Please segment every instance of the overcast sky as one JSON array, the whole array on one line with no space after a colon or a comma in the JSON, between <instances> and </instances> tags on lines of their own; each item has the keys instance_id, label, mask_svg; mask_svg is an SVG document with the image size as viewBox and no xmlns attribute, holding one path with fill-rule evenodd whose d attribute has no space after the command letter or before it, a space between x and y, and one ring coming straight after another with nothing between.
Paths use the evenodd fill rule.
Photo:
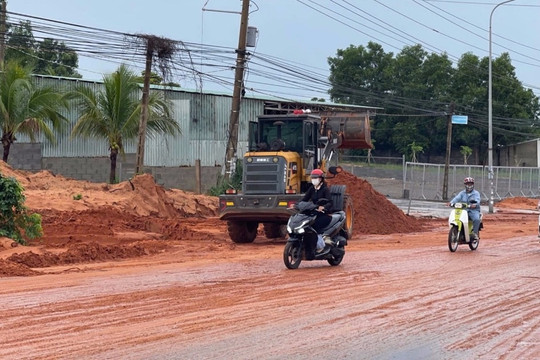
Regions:
<instances>
[{"instance_id":1,"label":"overcast sky","mask_svg":"<svg viewBox=\"0 0 540 360\"><path fill-rule=\"evenodd\" d=\"M405 46L420 43L428 52L447 53L454 64L466 52L472 52L480 57L489 56L489 20L491 11L501 1L493 0L308 0L253 0L250 7L249 25L258 28L257 46L248 50L253 53L271 55L328 77L327 58L335 55L337 49L344 49L351 45L366 45L370 40L381 44L386 52L398 53ZM7 11L119 32L151 34L185 42L237 48L242 0L85 0L7 0ZM492 52L494 58L503 52L509 52L519 80L540 96L540 2L536 0L516 0L496 8L492 23ZM84 56L79 56L79 71L85 79L100 80L104 74L113 72L119 66L120 60L100 61ZM246 75L246 87L299 99L312 97L314 93L301 89L285 90L257 83L248 71ZM232 87L205 79L202 88L232 93ZM222 69L220 76L233 76L234 61L229 69ZM182 87L195 88L195 84L183 83ZM132 64L139 72L144 64Z\"/></svg>"}]
</instances>

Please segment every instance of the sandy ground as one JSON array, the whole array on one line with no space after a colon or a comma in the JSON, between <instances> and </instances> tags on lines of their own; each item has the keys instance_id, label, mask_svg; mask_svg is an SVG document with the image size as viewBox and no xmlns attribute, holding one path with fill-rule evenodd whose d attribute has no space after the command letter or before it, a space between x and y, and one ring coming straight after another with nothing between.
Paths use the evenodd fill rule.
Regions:
<instances>
[{"instance_id":1,"label":"sandy ground","mask_svg":"<svg viewBox=\"0 0 540 360\"><path fill-rule=\"evenodd\" d=\"M464 244L453 254L447 249L447 219L407 216L365 181L344 173L339 182L345 182L355 204L355 231L341 266L333 267L322 261L303 261L298 270L286 270L282 258L284 240L267 240L261 232L253 244L234 244L227 238L226 225L216 217L217 198L160 188L149 175L135 177L132 181L114 185L79 182L44 172L34 174L17 172L0 162L0 173L17 178L25 188L27 207L43 216L44 236L26 246L13 247L10 239L0 239L0 306L3 310L0 325L0 359L448 359L540 359L540 252L537 199L511 198L497 204L495 214L485 214L479 249L473 252Z\"/></svg>"}]
</instances>

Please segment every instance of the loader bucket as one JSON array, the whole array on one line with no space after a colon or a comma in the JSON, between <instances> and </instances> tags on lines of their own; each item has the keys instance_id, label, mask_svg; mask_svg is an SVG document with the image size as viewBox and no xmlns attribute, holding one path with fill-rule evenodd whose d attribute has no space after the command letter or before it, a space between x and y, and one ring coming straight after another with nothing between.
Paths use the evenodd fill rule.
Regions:
<instances>
[{"instance_id":1,"label":"loader bucket","mask_svg":"<svg viewBox=\"0 0 540 360\"><path fill-rule=\"evenodd\" d=\"M370 127L370 115L374 115L374 113L366 112L322 112L321 115L322 118L330 128L334 134L341 137L341 144L338 148L349 149L372 149L373 145L371 140Z\"/></svg>"}]
</instances>

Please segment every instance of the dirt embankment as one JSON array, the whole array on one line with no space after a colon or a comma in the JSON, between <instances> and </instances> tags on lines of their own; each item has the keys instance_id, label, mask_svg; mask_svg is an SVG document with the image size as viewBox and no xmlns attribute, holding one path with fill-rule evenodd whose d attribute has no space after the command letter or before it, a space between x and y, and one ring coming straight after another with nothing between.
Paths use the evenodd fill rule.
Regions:
<instances>
[{"instance_id":1,"label":"dirt embankment","mask_svg":"<svg viewBox=\"0 0 540 360\"><path fill-rule=\"evenodd\" d=\"M140 175L128 181L113 185L73 180L45 171L34 173L14 170L0 160L0 173L17 179L25 189L26 205L31 211L41 214L44 234L42 238L30 241L28 246L18 246L8 239L0 240L0 276L24 276L41 274L40 269L61 265L71 265L133 258L165 252L174 247L193 252L219 252L237 247L229 239L226 233L226 224L217 218L218 198L210 196L199 195L174 189L166 189L156 184L151 175ZM406 215L383 195L374 190L370 183L345 172L329 182L345 184L354 204L354 238L365 234L403 234L417 231L430 224L417 218ZM503 205L519 207L525 203L532 208L536 207L536 200L522 198L504 200ZM256 242L266 241L261 230Z\"/></svg>"}]
</instances>

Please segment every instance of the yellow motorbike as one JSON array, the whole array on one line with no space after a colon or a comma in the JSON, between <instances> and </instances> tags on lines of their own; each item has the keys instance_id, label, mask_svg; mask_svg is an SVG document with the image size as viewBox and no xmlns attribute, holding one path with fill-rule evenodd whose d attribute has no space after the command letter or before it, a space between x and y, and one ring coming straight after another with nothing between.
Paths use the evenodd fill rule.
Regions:
<instances>
[{"instance_id":1,"label":"yellow motorbike","mask_svg":"<svg viewBox=\"0 0 540 360\"><path fill-rule=\"evenodd\" d=\"M449 218L449 222L448 247L451 252L455 252L457 249L459 244L468 244L470 250L476 250L479 244L480 234L480 230L476 239L472 236L473 232L473 226L472 221L469 221L468 213L466 209L470 206L466 203L455 203L451 212ZM483 229L482 214L480 214L480 221L481 221L479 230Z\"/></svg>"}]
</instances>

